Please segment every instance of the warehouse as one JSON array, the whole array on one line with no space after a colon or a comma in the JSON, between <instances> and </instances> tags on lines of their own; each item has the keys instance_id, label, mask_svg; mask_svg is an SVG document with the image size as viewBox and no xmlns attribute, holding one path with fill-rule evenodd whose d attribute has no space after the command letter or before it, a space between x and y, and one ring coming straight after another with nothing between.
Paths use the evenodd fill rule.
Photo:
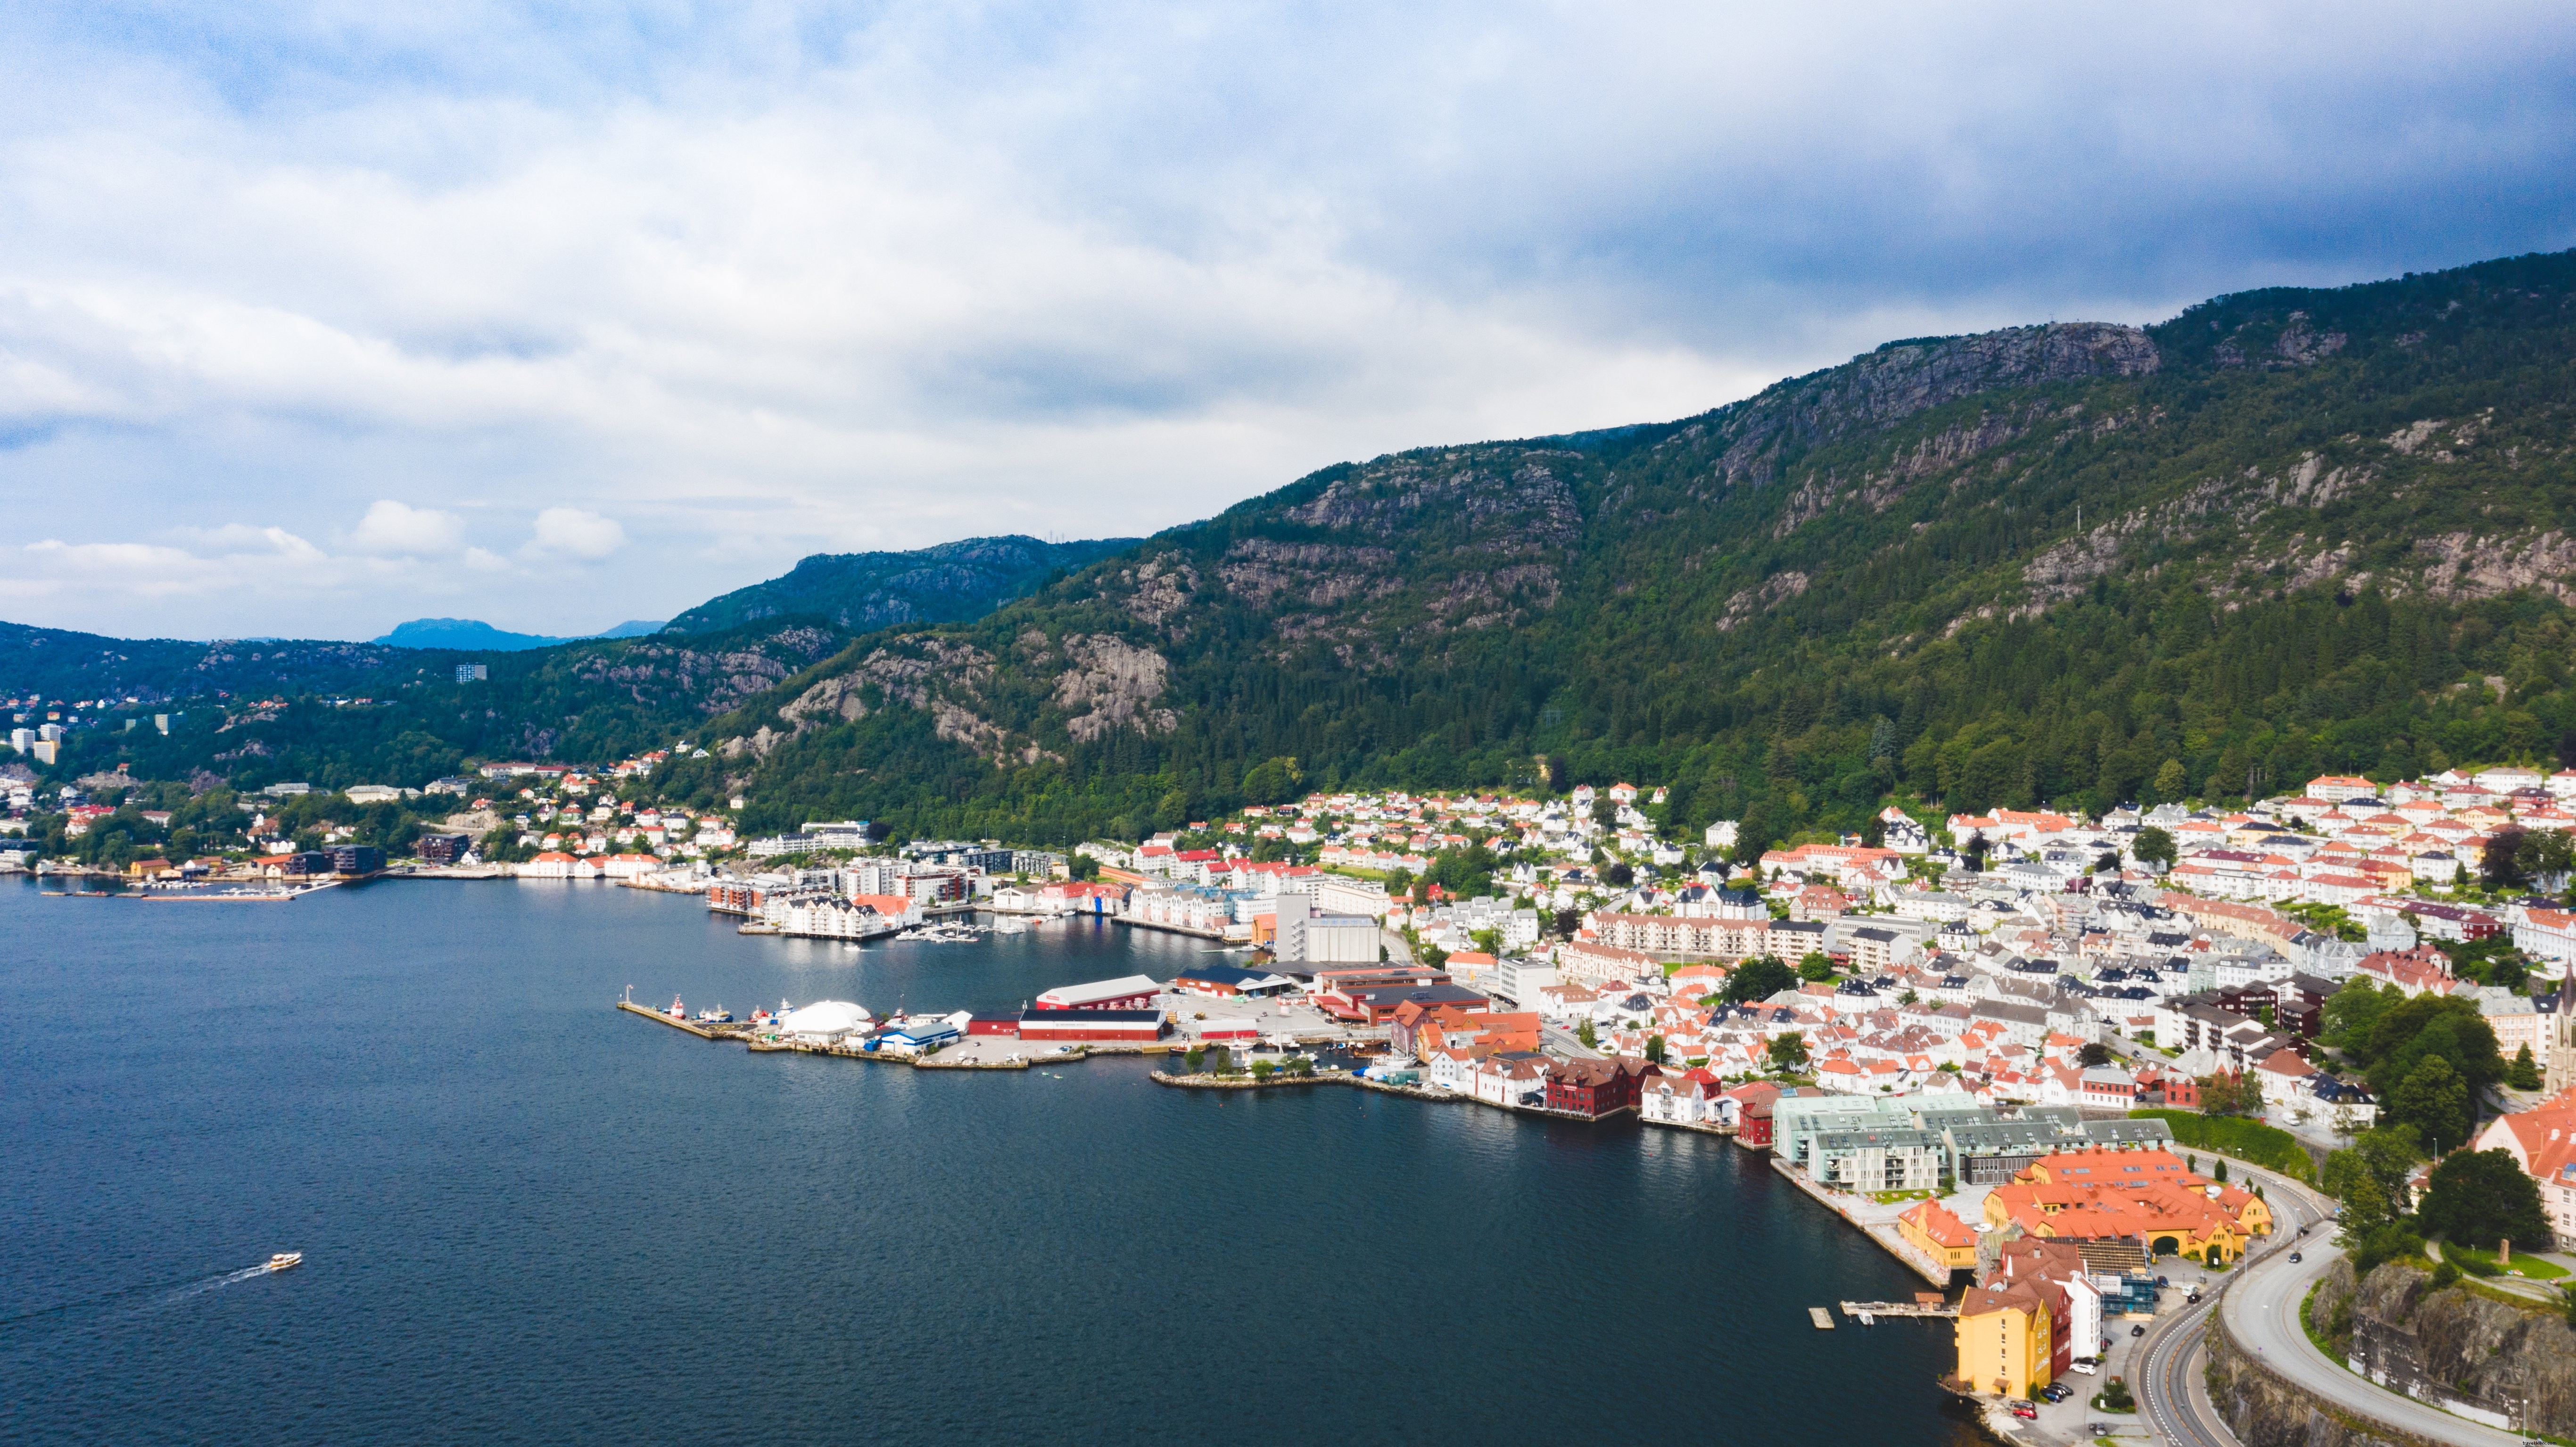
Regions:
<instances>
[{"instance_id":1,"label":"warehouse","mask_svg":"<svg viewBox=\"0 0 2576 1447\"><path fill-rule=\"evenodd\" d=\"M1149 1011L1162 988L1150 976L1134 975L1117 979L1057 987L1039 994L1034 1002L1036 1010L1125 1011Z\"/></svg>"},{"instance_id":2,"label":"warehouse","mask_svg":"<svg viewBox=\"0 0 2576 1447\"><path fill-rule=\"evenodd\" d=\"M1278 974L1221 964L1208 964L1192 968L1177 976L1170 984L1175 992L1219 996L1272 996L1295 990L1296 982Z\"/></svg>"},{"instance_id":3,"label":"warehouse","mask_svg":"<svg viewBox=\"0 0 2576 1447\"><path fill-rule=\"evenodd\" d=\"M1057 1007L1028 1010L1019 1019L1019 1035L1025 1041L1152 1041L1160 1037L1164 1024L1162 1013L1153 1010L1109 1009L1072 1009Z\"/></svg>"}]
</instances>

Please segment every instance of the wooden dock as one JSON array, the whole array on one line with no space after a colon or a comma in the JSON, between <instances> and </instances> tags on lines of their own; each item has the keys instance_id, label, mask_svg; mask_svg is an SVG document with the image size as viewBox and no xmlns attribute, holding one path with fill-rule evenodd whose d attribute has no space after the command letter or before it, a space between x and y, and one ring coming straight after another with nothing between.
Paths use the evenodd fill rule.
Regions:
<instances>
[{"instance_id":1,"label":"wooden dock","mask_svg":"<svg viewBox=\"0 0 2576 1447\"><path fill-rule=\"evenodd\" d=\"M1834 1329L1835 1324L1828 1310L1823 1307L1810 1307L1808 1310L1813 1324L1817 1329L1824 1330Z\"/></svg>"},{"instance_id":2,"label":"wooden dock","mask_svg":"<svg viewBox=\"0 0 2576 1447\"><path fill-rule=\"evenodd\" d=\"M1838 1305L1845 1316L1860 1321L1865 1325L1874 1325L1876 1319L1883 1317L1955 1319L1959 1311L1956 1304L1944 1302L1868 1302L1842 1301Z\"/></svg>"}]
</instances>

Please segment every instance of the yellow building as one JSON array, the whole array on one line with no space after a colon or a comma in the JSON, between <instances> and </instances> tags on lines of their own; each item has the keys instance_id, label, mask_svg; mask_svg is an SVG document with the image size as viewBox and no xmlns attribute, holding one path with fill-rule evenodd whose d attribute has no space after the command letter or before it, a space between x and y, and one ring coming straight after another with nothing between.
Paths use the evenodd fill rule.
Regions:
<instances>
[{"instance_id":1,"label":"yellow building","mask_svg":"<svg viewBox=\"0 0 2576 1447\"><path fill-rule=\"evenodd\" d=\"M1897 1220L1901 1238L1942 1266L1956 1270L1974 1270L1977 1260L1977 1234L1971 1226L1936 1200L1925 1200L1906 1210Z\"/></svg>"},{"instance_id":2,"label":"yellow building","mask_svg":"<svg viewBox=\"0 0 2576 1447\"><path fill-rule=\"evenodd\" d=\"M1957 1378L1975 1392L2021 1398L2052 1381L2054 1321L2045 1282L2029 1279L1998 1278L1991 1285L1974 1288L1963 1299L1956 1327Z\"/></svg>"}]
</instances>

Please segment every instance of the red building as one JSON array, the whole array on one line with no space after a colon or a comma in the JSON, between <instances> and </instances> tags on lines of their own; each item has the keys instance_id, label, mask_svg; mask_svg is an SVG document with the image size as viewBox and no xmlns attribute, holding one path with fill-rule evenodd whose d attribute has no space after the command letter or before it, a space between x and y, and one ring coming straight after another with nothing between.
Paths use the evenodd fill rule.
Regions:
<instances>
[{"instance_id":1,"label":"red building","mask_svg":"<svg viewBox=\"0 0 2576 1447\"><path fill-rule=\"evenodd\" d=\"M1575 1060L1554 1062L1549 1071L1545 1094L1547 1109L1597 1119L1621 1110L1637 1109L1644 1079L1663 1074L1658 1066L1632 1056L1611 1060Z\"/></svg>"},{"instance_id":2,"label":"red building","mask_svg":"<svg viewBox=\"0 0 2576 1447\"><path fill-rule=\"evenodd\" d=\"M1767 1150L1773 1145L1774 1103L1783 1092L1778 1085L1764 1080L1738 1086L1722 1094L1735 1101L1734 1117L1737 1127L1736 1141L1742 1147Z\"/></svg>"}]
</instances>

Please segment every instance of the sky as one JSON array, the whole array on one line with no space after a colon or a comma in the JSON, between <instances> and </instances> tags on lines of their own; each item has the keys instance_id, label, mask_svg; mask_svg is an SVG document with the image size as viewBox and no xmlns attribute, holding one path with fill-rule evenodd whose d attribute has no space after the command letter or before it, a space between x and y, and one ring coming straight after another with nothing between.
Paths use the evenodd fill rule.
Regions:
<instances>
[{"instance_id":1,"label":"sky","mask_svg":"<svg viewBox=\"0 0 2576 1447\"><path fill-rule=\"evenodd\" d=\"M671 614L820 552L913 547L974 535L1133 536L1205 516L1327 464L1405 448L1683 417L1895 339L2065 318L2153 322L2202 297L2261 284L2337 284L2576 244L2576 23L2551 4L1776 5L1422 4L510 4L487 0L229 6L18 0L0 27L0 620L132 636L368 637L420 615L561 635Z\"/></svg>"}]
</instances>

